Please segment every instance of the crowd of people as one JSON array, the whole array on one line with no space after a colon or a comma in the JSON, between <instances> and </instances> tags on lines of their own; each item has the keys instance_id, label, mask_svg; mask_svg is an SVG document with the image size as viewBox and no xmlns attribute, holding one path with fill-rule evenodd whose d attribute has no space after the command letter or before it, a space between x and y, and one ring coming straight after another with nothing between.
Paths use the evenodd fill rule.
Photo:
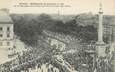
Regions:
<instances>
[{"instance_id":1,"label":"crowd of people","mask_svg":"<svg viewBox=\"0 0 115 72\"><path fill-rule=\"evenodd\" d=\"M59 65L57 64L52 61L47 60L47 58L45 59L40 58L38 57L39 58L32 57L31 53L33 52L27 52L29 53L24 53L24 54L22 57L21 55L19 59L19 56L18 59L8 62L4 64L0 65L0 72L63 72L63 71L62 67L57 66L55 65Z\"/></svg>"},{"instance_id":2,"label":"crowd of people","mask_svg":"<svg viewBox=\"0 0 115 72\"><path fill-rule=\"evenodd\" d=\"M15 62L15 65L11 63L13 62L13 61L0 65L0 72L59 72L59 69L55 67L50 63L45 62L41 60L42 61L38 60L32 60L34 61L24 62L26 63L16 64Z\"/></svg>"},{"instance_id":3,"label":"crowd of people","mask_svg":"<svg viewBox=\"0 0 115 72\"><path fill-rule=\"evenodd\" d=\"M59 72L59 69L50 64L46 63L42 63L44 64L36 64L38 65L31 67L33 68L29 68L26 70L25 71L23 70L20 72Z\"/></svg>"}]
</instances>

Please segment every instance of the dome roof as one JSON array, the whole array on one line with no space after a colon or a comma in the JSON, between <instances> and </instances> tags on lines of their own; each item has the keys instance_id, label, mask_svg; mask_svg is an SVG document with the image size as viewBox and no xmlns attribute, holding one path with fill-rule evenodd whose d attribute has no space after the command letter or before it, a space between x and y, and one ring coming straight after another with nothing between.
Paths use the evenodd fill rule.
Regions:
<instances>
[{"instance_id":1,"label":"dome roof","mask_svg":"<svg viewBox=\"0 0 115 72\"><path fill-rule=\"evenodd\" d=\"M8 23L12 24L13 22L11 18L8 13L2 10L0 10L0 23L4 23L2 24Z\"/></svg>"}]
</instances>

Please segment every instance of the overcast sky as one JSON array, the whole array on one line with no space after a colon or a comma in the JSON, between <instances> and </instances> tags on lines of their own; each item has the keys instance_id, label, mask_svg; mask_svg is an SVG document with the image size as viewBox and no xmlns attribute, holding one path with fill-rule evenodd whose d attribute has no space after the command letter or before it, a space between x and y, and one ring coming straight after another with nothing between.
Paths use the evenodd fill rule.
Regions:
<instances>
[{"instance_id":1,"label":"overcast sky","mask_svg":"<svg viewBox=\"0 0 115 72\"><path fill-rule=\"evenodd\" d=\"M13 13L48 13L53 14L51 13L55 14L58 13L59 10L60 14L73 14L86 13L90 12L94 13L94 14L98 12L99 6L99 0L0 0L0 8L6 8L10 9L10 12ZM26 3L24 2L28 3L32 3L30 2L37 3L48 3L46 2L51 3L65 3L63 4L68 5L72 7L44 7L46 8L40 7L14 7L14 5L17 5L19 3ZM105 14L111 15L115 15L115 0L102 0L103 7L104 13Z\"/></svg>"}]
</instances>

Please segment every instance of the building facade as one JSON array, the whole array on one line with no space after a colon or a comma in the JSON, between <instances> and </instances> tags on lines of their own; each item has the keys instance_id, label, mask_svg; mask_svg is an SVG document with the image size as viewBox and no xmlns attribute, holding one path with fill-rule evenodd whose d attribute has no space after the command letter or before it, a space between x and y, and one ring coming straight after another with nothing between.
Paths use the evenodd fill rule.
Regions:
<instances>
[{"instance_id":1,"label":"building facade","mask_svg":"<svg viewBox=\"0 0 115 72\"><path fill-rule=\"evenodd\" d=\"M13 28L13 22L8 13L9 12L7 12L4 10L0 10L0 48L1 54L5 56L5 55L8 56L11 52L12 51L14 46L13 41L13 37L14 39L13 35L14 37Z\"/></svg>"}]
</instances>

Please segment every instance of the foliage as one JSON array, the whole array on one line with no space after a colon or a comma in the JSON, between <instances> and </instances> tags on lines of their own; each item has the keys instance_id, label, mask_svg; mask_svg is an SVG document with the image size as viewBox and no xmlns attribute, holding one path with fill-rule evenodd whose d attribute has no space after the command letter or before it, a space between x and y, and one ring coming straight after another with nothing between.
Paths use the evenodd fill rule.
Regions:
<instances>
[{"instance_id":1,"label":"foliage","mask_svg":"<svg viewBox=\"0 0 115 72\"><path fill-rule=\"evenodd\" d=\"M20 39L28 45L35 46L37 39L38 41L39 36L41 36L42 30L49 25L50 23L51 25L50 21L51 23L51 19L50 16L49 16L45 14L42 14L36 18L34 18L28 19L28 16L24 15L25 16L20 16L16 15L18 16L12 15L12 18L14 22L14 31L16 35L20 37Z\"/></svg>"},{"instance_id":2,"label":"foliage","mask_svg":"<svg viewBox=\"0 0 115 72\"><path fill-rule=\"evenodd\" d=\"M47 29L45 30L49 30L55 32L64 33L66 35L68 34L76 37L83 40L81 41L84 42L90 43L92 41L96 41L97 39L97 33L98 19L98 15L94 15L90 13L88 14L83 13L85 14L81 14L74 16L66 16L65 18L68 17L68 18L69 19L65 21L64 20L65 19L61 17L64 17L60 15L60 17L62 20L59 20L53 19L52 15L44 14L36 15L38 14L33 15L35 14L12 14L11 16L13 20L14 24L14 30L16 35L20 37L20 39L26 43L27 44L33 46L35 46L36 40L40 37L38 36L42 35L42 30ZM115 17L113 16L109 16L105 15L104 18L104 25L107 24L114 24L114 21L113 21ZM107 37L104 35L105 36L104 39L107 43L108 40L108 37ZM73 17L73 20L72 18L70 17ZM70 20L69 18L70 18L71 18Z\"/></svg>"}]
</instances>

